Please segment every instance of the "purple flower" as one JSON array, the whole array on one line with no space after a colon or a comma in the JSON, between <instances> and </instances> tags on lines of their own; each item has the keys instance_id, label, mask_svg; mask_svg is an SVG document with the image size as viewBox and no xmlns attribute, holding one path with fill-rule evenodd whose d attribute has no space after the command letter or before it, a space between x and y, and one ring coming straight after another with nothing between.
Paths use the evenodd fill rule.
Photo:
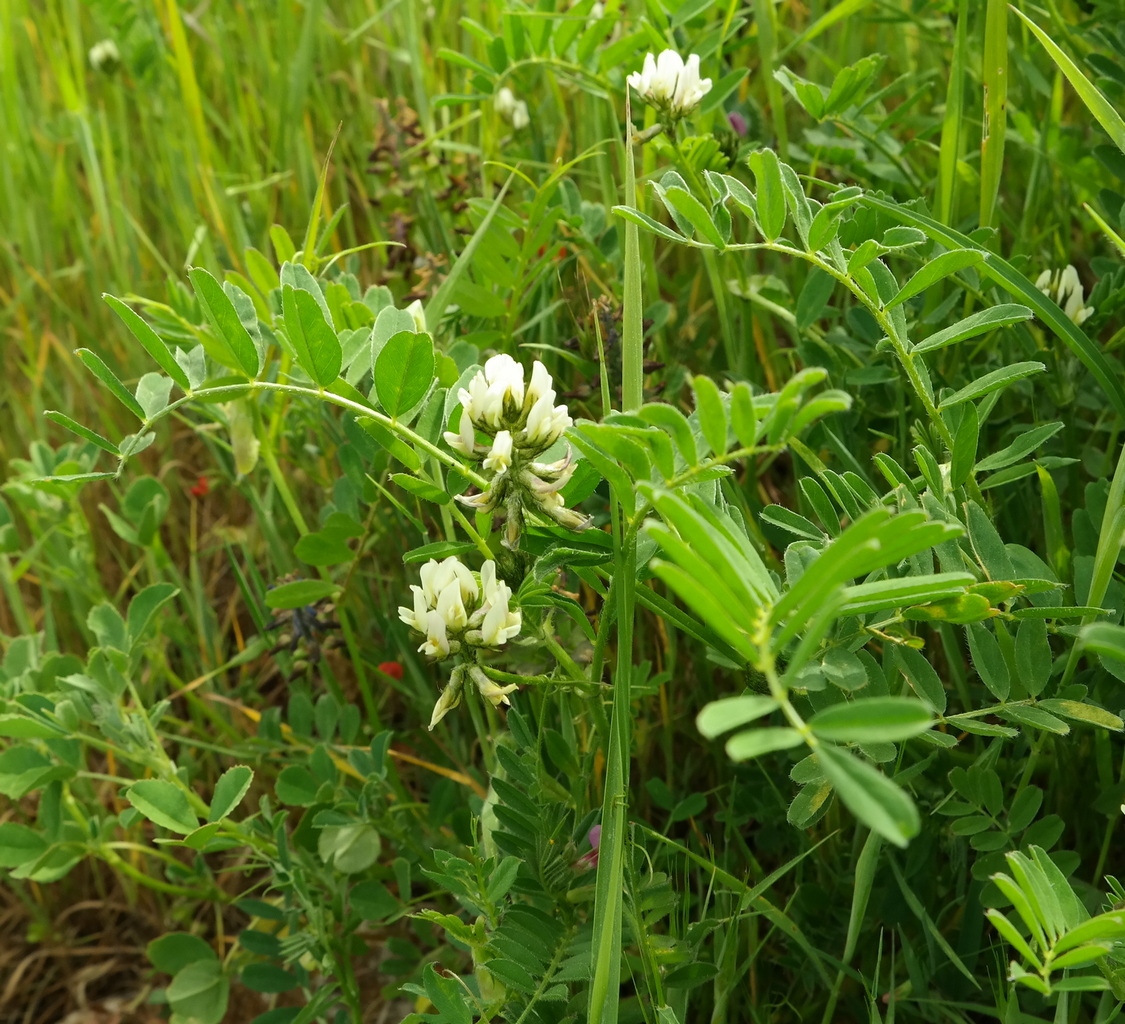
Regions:
<instances>
[{"instance_id":1,"label":"purple flower","mask_svg":"<svg viewBox=\"0 0 1125 1024\"><path fill-rule=\"evenodd\" d=\"M741 137L746 137L748 130L748 124L746 119L742 114L733 111L727 114L728 122L733 131Z\"/></svg>"}]
</instances>

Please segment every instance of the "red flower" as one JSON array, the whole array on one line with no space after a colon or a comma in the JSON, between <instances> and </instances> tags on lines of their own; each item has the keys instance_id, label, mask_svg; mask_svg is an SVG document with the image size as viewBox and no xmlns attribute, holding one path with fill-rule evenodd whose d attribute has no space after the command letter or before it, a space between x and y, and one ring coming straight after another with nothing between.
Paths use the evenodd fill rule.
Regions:
<instances>
[{"instance_id":1,"label":"red flower","mask_svg":"<svg viewBox=\"0 0 1125 1024\"><path fill-rule=\"evenodd\" d=\"M399 681L403 679L403 666L396 661L387 661L379 664L378 669L381 672Z\"/></svg>"},{"instance_id":2,"label":"red flower","mask_svg":"<svg viewBox=\"0 0 1125 1024\"><path fill-rule=\"evenodd\" d=\"M196 484L190 488L190 494L197 498L201 498L207 496L210 489L208 479L204 476L199 476Z\"/></svg>"}]
</instances>

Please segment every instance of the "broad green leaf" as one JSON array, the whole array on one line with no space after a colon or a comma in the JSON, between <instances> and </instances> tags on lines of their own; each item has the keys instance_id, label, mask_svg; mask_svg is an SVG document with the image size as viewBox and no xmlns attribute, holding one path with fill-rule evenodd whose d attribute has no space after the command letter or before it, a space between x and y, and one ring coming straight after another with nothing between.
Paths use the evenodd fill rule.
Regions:
<instances>
[{"instance_id":1,"label":"broad green leaf","mask_svg":"<svg viewBox=\"0 0 1125 1024\"><path fill-rule=\"evenodd\" d=\"M899 847L905 847L907 843L920 830L920 821L917 809L908 794L890 779L866 762L840 748L823 743L817 747L816 755L825 775L846 807L865 825Z\"/></svg>"},{"instance_id":2,"label":"broad green leaf","mask_svg":"<svg viewBox=\"0 0 1125 1024\"><path fill-rule=\"evenodd\" d=\"M251 990L259 993L276 994L289 991L299 986L299 982L295 975L273 964L267 963L251 963L244 968L240 976L241 983Z\"/></svg>"},{"instance_id":3,"label":"broad green leaf","mask_svg":"<svg viewBox=\"0 0 1125 1024\"><path fill-rule=\"evenodd\" d=\"M226 771L216 783L210 809L209 821L217 822L230 815L243 799L251 784L254 774L251 768L245 765L236 765Z\"/></svg>"},{"instance_id":4,"label":"broad green leaf","mask_svg":"<svg viewBox=\"0 0 1125 1024\"><path fill-rule=\"evenodd\" d=\"M612 211L625 220L629 221L650 232L671 241L682 244L687 240L683 236L640 211L624 206L615 206Z\"/></svg>"},{"instance_id":5,"label":"broad green leaf","mask_svg":"<svg viewBox=\"0 0 1125 1024\"><path fill-rule=\"evenodd\" d=\"M326 864L346 874L353 874L365 871L375 863L381 851L381 841L378 833L373 826L364 823L321 828L318 840L318 853Z\"/></svg>"},{"instance_id":6,"label":"broad green leaf","mask_svg":"<svg viewBox=\"0 0 1125 1024\"><path fill-rule=\"evenodd\" d=\"M955 435L951 456L950 475L950 482L953 487L959 487L965 484L974 470L979 439L979 421L976 405L967 403Z\"/></svg>"},{"instance_id":7,"label":"broad green leaf","mask_svg":"<svg viewBox=\"0 0 1125 1024\"><path fill-rule=\"evenodd\" d=\"M825 534L810 521L803 516L783 506L775 505L767 505L760 514L762 520L799 537L818 542L825 540Z\"/></svg>"},{"instance_id":8,"label":"broad green leaf","mask_svg":"<svg viewBox=\"0 0 1125 1024\"><path fill-rule=\"evenodd\" d=\"M938 331L913 346L913 351L920 353L932 351L979 335L983 333L1032 318L1034 314L1030 308L1021 304L1010 303L994 306L973 314L944 329Z\"/></svg>"},{"instance_id":9,"label":"broad green leaf","mask_svg":"<svg viewBox=\"0 0 1125 1024\"><path fill-rule=\"evenodd\" d=\"M716 594L716 588L700 581L687 571L676 565L654 559L650 564L656 576L666 583L676 594L699 618L703 623L713 630L743 657L748 664L757 661L757 652L746 633L732 617L732 608L738 607L729 593Z\"/></svg>"},{"instance_id":10,"label":"broad green leaf","mask_svg":"<svg viewBox=\"0 0 1125 1024\"><path fill-rule=\"evenodd\" d=\"M155 372L151 372L143 375L138 382L135 395L145 414L146 421L152 420L168 406L172 382L170 378Z\"/></svg>"},{"instance_id":11,"label":"broad green leaf","mask_svg":"<svg viewBox=\"0 0 1125 1024\"><path fill-rule=\"evenodd\" d=\"M446 491L436 485L410 474L394 473L391 479L405 490L417 497L429 502L440 505L450 504L452 498Z\"/></svg>"},{"instance_id":12,"label":"broad green leaf","mask_svg":"<svg viewBox=\"0 0 1125 1024\"><path fill-rule=\"evenodd\" d=\"M832 705L817 712L808 722L811 729L820 737L841 742L895 742L913 737L929 730L933 723L932 715L921 702L909 698L891 697L862 698Z\"/></svg>"},{"instance_id":13,"label":"broad green leaf","mask_svg":"<svg viewBox=\"0 0 1125 1024\"><path fill-rule=\"evenodd\" d=\"M978 622L967 626L968 641L973 665L988 689L996 699L1002 702L1007 700L1010 689L1010 674L999 645L995 637L987 627Z\"/></svg>"},{"instance_id":14,"label":"broad green leaf","mask_svg":"<svg viewBox=\"0 0 1125 1024\"><path fill-rule=\"evenodd\" d=\"M1125 724L1120 717L1104 709L1094 705L1066 699L1047 699L1039 702L1037 706L1047 712L1087 724L1119 732L1125 730Z\"/></svg>"},{"instance_id":15,"label":"broad green leaf","mask_svg":"<svg viewBox=\"0 0 1125 1024\"><path fill-rule=\"evenodd\" d=\"M402 331L390 338L375 360L375 389L381 405L390 416L397 417L415 407L422 399L433 383L435 362L433 343L428 335Z\"/></svg>"},{"instance_id":16,"label":"broad green leaf","mask_svg":"<svg viewBox=\"0 0 1125 1024\"><path fill-rule=\"evenodd\" d=\"M758 436L758 416L752 392L748 384L741 382L732 389L729 410L732 429L740 445L750 449L756 444Z\"/></svg>"},{"instance_id":17,"label":"broad green leaf","mask_svg":"<svg viewBox=\"0 0 1125 1024\"><path fill-rule=\"evenodd\" d=\"M13 868L35 860L48 850L48 842L42 834L25 825L13 822L0 823L0 868Z\"/></svg>"},{"instance_id":18,"label":"broad green leaf","mask_svg":"<svg viewBox=\"0 0 1125 1024\"><path fill-rule=\"evenodd\" d=\"M61 726L52 726L37 718L30 717L26 714L0 714L0 737L23 739L59 739L63 731Z\"/></svg>"},{"instance_id":19,"label":"broad green leaf","mask_svg":"<svg viewBox=\"0 0 1125 1024\"><path fill-rule=\"evenodd\" d=\"M116 456L120 455L119 447L87 427L79 423L63 413L48 409L44 414L46 418L62 426L85 439L105 451Z\"/></svg>"},{"instance_id":20,"label":"broad green leaf","mask_svg":"<svg viewBox=\"0 0 1125 1024\"><path fill-rule=\"evenodd\" d=\"M89 349L81 348L74 352L83 363L106 387L113 395L141 421L145 421L146 417L143 409L134 397L124 386L114 372L106 365L102 359Z\"/></svg>"},{"instance_id":21,"label":"broad green leaf","mask_svg":"<svg viewBox=\"0 0 1125 1024\"><path fill-rule=\"evenodd\" d=\"M317 385L325 387L333 383L339 376L342 366L342 349L335 331L326 320L323 312L314 295L307 291L286 285L283 290L283 307L285 327L300 366Z\"/></svg>"},{"instance_id":22,"label":"broad green leaf","mask_svg":"<svg viewBox=\"0 0 1125 1024\"><path fill-rule=\"evenodd\" d=\"M927 261L900 289L885 306L891 308L926 290L949 275L980 263L985 257L985 253L978 249L953 249Z\"/></svg>"},{"instance_id":23,"label":"broad green leaf","mask_svg":"<svg viewBox=\"0 0 1125 1024\"><path fill-rule=\"evenodd\" d=\"M803 737L796 729L785 727L764 727L742 732L729 739L725 745L726 754L734 761L746 760L779 750L789 749L803 743Z\"/></svg>"},{"instance_id":24,"label":"broad green leaf","mask_svg":"<svg viewBox=\"0 0 1125 1024\"><path fill-rule=\"evenodd\" d=\"M151 326L132 309L118 298L108 294L103 294L103 298L115 312L160 368L186 392L191 390L188 378L169 347L156 333Z\"/></svg>"},{"instance_id":25,"label":"broad green leaf","mask_svg":"<svg viewBox=\"0 0 1125 1024\"><path fill-rule=\"evenodd\" d=\"M1119 150L1125 153L1125 121L1111 102L1082 72L1063 50L1037 25L1017 8L1012 9L1028 26L1059 68L1066 76L1090 112L1107 132Z\"/></svg>"},{"instance_id":26,"label":"broad green leaf","mask_svg":"<svg viewBox=\"0 0 1125 1024\"><path fill-rule=\"evenodd\" d=\"M1042 969L1042 964L1018 929L1003 913L993 908L985 910L985 915L997 930L1037 971Z\"/></svg>"},{"instance_id":27,"label":"broad green leaf","mask_svg":"<svg viewBox=\"0 0 1125 1024\"><path fill-rule=\"evenodd\" d=\"M686 190L678 188L669 188L661 195L665 204L670 206L691 224L696 233L712 245L719 249L725 248L726 243L707 209L696 197Z\"/></svg>"},{"instance_id":28,"label":"broad green leaf","mask_svg":"<svg viewBox=\"0 0 1125 1024\"><path fill-rule=\"evenodd\" d=\"M1037 618L1025 618L1019 621L1014 648L1015 665L1018 678L1030 696L1035 697L1043 691L1050 677L1053 660L1045 620Z\"/></svg>"},{"instance_id":29,"label":"broad green leaf","mask_svg":"<svg viewBox=\"0 0 1125 1024\"><path fill-rule=\"evenodd\" d=\"M320 600L336 594L341 588L328 580L298 580L273 587L267 591L265 602L268 608L276 610L289 610L313 604Z\"/></svg>"},{"instance_id":30,"label":"broad green leaf","mask_svg":"<svg viewBox=\"0 0 1125 1024\"><path fill-rule=\"evenodd\" d=\"M127 800L149 820L162 827L181 834L188 834L196 829L199 823L186 794L182 788L170 782L152 779L135 782L125 793Z\"/></svg>"},{"instance_id":31,"label":"broad green leaf","mask_svg":"<svg viewBox=\"0 0 1125 1024\"><path fill-rule=\"evenodd\" d=\"M383 448L409 469L417 473L421 468L421 460L413 448L407 444L383 423L375 419L363 417L359 421L361 428L373 438Z\"/></svg>"},{"instance_id":32,"label":"broad green leaf","mask_svg":"<svg viewBox=\"0 0 1125 1024\"><path fill-rule=\"evenodd\" d=\"M315 803L320 786L309 770L304 765L287 765L279 774L275 784L275 792L279 801L284 804L299 806L310 806Z\"/></svg>"},{"instance_id":33,"label":"broad green leaf","mask_svg":"<svg viewBox=\"0 0 1125 1024\"><path fill-rule=\"evenodd\" d=\"M940 402L939 408L946 409L970 400L974 400L992 392L1005 387L1021 379L1045 370L1045 364L1035 361L1026 361L1003 367L984 375Z\"/></svg>"},{"instance_id":34,"label":"broad green leaf","mask_svg":"<svg viewBox=\"0 0 1125 1024\"><path fill-rule=\"evenodd\" d=\"M111 648L121 651L128 651L130 645L125 621L115 607L107 602L102 602L91 609L86 618L87 626L94 632L98 646Z\"/></svg>"},{"instance_id":35,"label":"broad green leaf","mask_svg":"<svg viewBox=\"0 0 1125 1024\"><path fill-rule=\"evenodd\" d=\"M220 1024L226 1017L230 985L229 978L224 974L222 965L216 958L190 963L178 972L166 990L168 1002L175 1014L181 1019L196 1024Z\"/></svg>"},{"instance_id":36,"label":"broad green leaf","mask_svg":"<svg viewBox=\"0 0 1125 1024\"><path fill-rule=\"evenodd\" d=\"M755 176L757 188L757 214L761 230L766 239L771 242L779 238L784 230L786 218L786 200L779 162L774 150L762 149L750 154L749 165Z\"/></svg>"},{"instance_id":37,"label":"broad green leaf","mask_svg":"<svg viewBox=\"0 0 1125 1024\"><path fill-rule=\"evenodd\" d=\"M922 653L901 645L893 647L893 656L899 668L910 683L916 694L938 714L944 714L947 704L947 695L943 684L935 669Z\"/></svg>"},{"instance_id":38,"label":"broad green leaf","mask_svg":"<svg viewBox=\"0 0 1125 1024\"><path fill-rule=\"evenodd\" d=\"M1068 735L1071 728L1062 720L1039 707L1018 705L1013 705L997 708L996 712L998 716L1008 721L1038 729L1058 735Z\"/></svg>"},{"instance_id":39,"label":"broad green leaf","mask_svg":"<svg viewBox=\"0 0 1125 1024\"><path fill-rule=\"evenodd\" d=\"M657 403L647 403L636 414L647 422L660 427L667 431L672 437L680 454L687 466L693 466L698 463L699 457L695 437L688 419L674 405Z\"/></svg>"},{"instance_id":40,"label":"broad green leaf","mask_svg":"<svg viewBox=\"0 0 1125 1024\"><path fill-rule=\"evenodd\" d=\"M199 300L205 318L218 338L224 342L238 368L251 378L256 377L259 371L259 354L253 341L242 322L231 300L217 280L203 268L194 268L187 273Z\"/></svg>"},{"instance_id":41,"label":"broad green leaf","mask_svg":"<svg viewBox=\"0 0 1125 1024\"><path fill-rule=\"evenodd\" d=\"M149 960L158 971L172 975L176 974L185 967L196 961L219 960L211 946L201 937L186 932L172 932L159 937L148 944L146 951Z\"/></svg>"},{"instance_id":42,"label":"broad green leaf","mask_svg":"<svg viewBox=\"0 0 1125 1024\"><path fill-rule=\"evenodd\" d=\"M148 627L157 611L178 594L180 590L171 583L155 583L145 588L131 600L127 613L127 626L129 649L132 650L146 638Z\"/></svg>"},{"instance_id":43,"label":"broad green leaf","mask_svg":"<svg viewBox=\"0 0 1125 1024\"><path fill-rule=\"evenodd\" d=\"M985 457L978 462L976 468L978 472L990 472L1004 468L1017 462L1033 451L1063 428L1064 424L1060 421L1055 421L1022 431L1013 443L1006 448Z\"/></svg>"},{"instance_id":44,"label":"broad green leaf","mask_svg":"<svg viewBox=\"0 0 1125 1024\"><path fill-rule=\"evenodd\" d=\"M767 715L778 707L777 701L767 695L747 694L740 696L722 699L706 704L697 717L696 724L700 733L709 739Z\"/></svg>"},{"instance_id":45,"label":"broad green leaf","mask_svg":"<svg viewBox=\"0 0 1125 1024\"><path fill-rule=\"evenodd\" d=\"M692 382L696 403L696 412L701 430L706 441L716 455L724 455L727 449L728 427L726 413L718 387L710 377L699 375L694 378Z\"/></svg>"}]
</instances>

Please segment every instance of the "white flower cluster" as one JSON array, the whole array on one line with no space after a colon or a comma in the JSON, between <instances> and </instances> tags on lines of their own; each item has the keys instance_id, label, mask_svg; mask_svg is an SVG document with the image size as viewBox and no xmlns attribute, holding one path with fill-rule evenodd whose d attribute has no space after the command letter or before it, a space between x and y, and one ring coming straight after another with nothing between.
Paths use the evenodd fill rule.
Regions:
<instances>
[{"instance_id":1,"label":"white flower cluster","mask_svg":"<svg viewBox=\"0 0 1125 1024\"><path fill-rule=\"evenodd\" d=\"M111 39L103 39L92 46L89 51L88 58L91 66L95 71L106 74L111 74L117 69L121 62L121 56L116 43Z\"/></svg>"},{"instance_id":2,"label":"white flower cluster","mask_svg":"<svg viewBox=\"0 0 1125 1024\"><path fill-rule=\"evenodd\" d=\"M1084 290L1073 265L1068 265L1064 270L1058 271L1045 270L1035 282L1036 287L1049 297L1053 297L1072 322L1079 326L1095 312L1094 308L1084 306Z\"/></svg>"},{"instance_id":3,"label":"white flower cluster","mask_svg":"<svg viewBox=\"0 0 1125 1024\"><path fill-rule=\"evenodd\" d=\"M629 75L627 82L643 99L671 121L676 121L692 112L712 87L711 79L700 79L700 57L695 54L689 55L686 63L678 53L670 49L662 51L657 58L650 53L646 55L642 71Z\"/></svg>"},{"instance_id":4,"label":"white flower cluster","mask_svg":"<svg viewBox=\"0 0 1125 1024\"><path fill-rule=\"evenodd\" d=\"M511 124L514 129L518 131L527 126L530 122L528 107L525 101L518 100L510 88L505 86L497 91L494 101L494 105L497 112L502 118Z\"/></svg>"},{"instance_id":5,"label":"white flower cluster","mask_svg":"<svg viewBox=\"0 0 1125 1024\"><path fill-rule=\"evenodd\" d=\"M520 632L522 620L520 611L510 609L511 591L505 582L497 579L495 561L486 561L478 576L465 567L454 555L441 562L431 559L421 569L421 586L412 585L413 607L398 607L400 619L425 638L418 650L428 656L439 659L458 653L464 646L492 648L501 646Z\"/></svg>"},{"instance_id":6,"label":"white flower cluster","mask_svg":"<svg viewBox=\"0 0 1125 1024\"><path fill-rule=\"evenodd\" d=\"M491 512L504 505L508 517L505 543L513 547L521 533L524 507L540 512L569 529L582 529L588 522L587 518L566 508L560 491L572 477L575 468L569 450L564 458L551 464L533 461L559 440L572 422L565 405L555 405L556 396L548 370L537 360L533 365L530 380L525 384L523 367L508 355L494 355L458 394L462 408L458 432L445 432L445 440L454 450L476 461L482 461L482 468L491 475L489 488L478 495L457 499L477 511ZM478 443L478 431L488 436L488 443Z\"/></svg>"},{"instance_id":7,"label":"white flower cluster","mask_svg":"<svg viewBox=\"0 0 1125 1024\"><path fill-rule=\"evenodd\" d=\"M510 607L512 592L506 583L497 578L495 561L486 561L479 574L473 573L452 555L441 562L431 559L421 569L421 585L412 585L413 607L398 607L400 619L424 638L420 652L436 659L460 653L465 649L497 648L518 635L522 626L521 611ZM481 696L494 706L510 703L507 695L518 687L514 684L499 686L473 660L455 666L450 679L435 705L429 726L430 730L452 709L460 705L466 677L472 680ZM466 652L471 660L476 658L476 650Z\"/></svg>"}]
</instances>

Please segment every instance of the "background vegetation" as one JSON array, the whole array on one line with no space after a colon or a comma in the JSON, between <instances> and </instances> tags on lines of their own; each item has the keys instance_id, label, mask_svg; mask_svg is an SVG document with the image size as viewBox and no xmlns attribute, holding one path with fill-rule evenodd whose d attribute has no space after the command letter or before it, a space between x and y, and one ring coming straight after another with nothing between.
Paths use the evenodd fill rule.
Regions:
<instances>
[{"instance_id":1,"label":"background vegetation","mask_svg":"<svg viewBox=\"0 0 1125 1024\"><path fill-rule=\"evenodd\" d=\"M1113 0L1017 5L1058 49L1002 3L936 2L360 2L176 4L176 0L10 1L0 6L0 312L6 373L0 383L0 921L0 1019L249 1020L532 1020L1114 1021L1122 1012L1121 915L1083 922L1120 901L1122 609L1121 548L1122 302L1125 11ZM785 586L871 509L922 510L945 530L904 559L844 574L839 584L956 570L969 578L894 606L793 627L816 642L816 671L788 687L804 717L882 697L917 697L927 728L850 721L837 736L921 811L900 849L803 748L725 748L699 711L721 697L761 697L770 675L719 614L646 564L658 550L659 527L640 544L634 642L615 642L608 579L634 566L609 548L615 501L659 478L619 440L636 422L573 439L610 482L570 492L596 526L581 536L530 530L532 555L569 545L522 595L553 650L517 649L501 667L530 679L505 717L473 703L425 731L442 680L395 614L427 555L471 548L434 493L411 483L409 457L339 408L282 392L164 407L131 308L172 345L207 355L209 384L232 379L192 266L242 289L260 333L279 328L284 263L312 271L347 349L418 299L446 388L494 350L546 361L576 420L618 408L629 333L644 316L644 399L690 411L697 470L733 465L711 504L744 525L739 541ZM637 193L627 184L625 76L663 47L698 53L714 87L686 126L635 149ZM947 249L994 253L945 270L903 304L913 348L896 349L859 282L865 255L905 283ZM795 189L827 204L840 186L863 190L832 224L847 266L834 290L801 223ZM1094 312L1076 325L1032 282L1074 264ZM615 868L597 864L604 793L630 779ZM669 501L659 512L686 537L699 569L718 519L693 532ZM595 879L617 879L623 925L595 910ZM492 102L505 85L529 105L530 124L517 128ZM937 332L1013 303L1024 306L945 344ZM290 610L269 589L293 573L316 585ZM265 377L301 374L265 332ZM622 985L590 995L612 947ZM155 420L149 441L111 381ZM607 722L633 721L623 765ZM714 200L720 174L746 189ZM699 207L659 201L680 185ZM911 373L932 378L931 410ZM737 418L748 397L762 431ZM655 123L633 94L636 128Z\"/></svg>"}]
</instances>

